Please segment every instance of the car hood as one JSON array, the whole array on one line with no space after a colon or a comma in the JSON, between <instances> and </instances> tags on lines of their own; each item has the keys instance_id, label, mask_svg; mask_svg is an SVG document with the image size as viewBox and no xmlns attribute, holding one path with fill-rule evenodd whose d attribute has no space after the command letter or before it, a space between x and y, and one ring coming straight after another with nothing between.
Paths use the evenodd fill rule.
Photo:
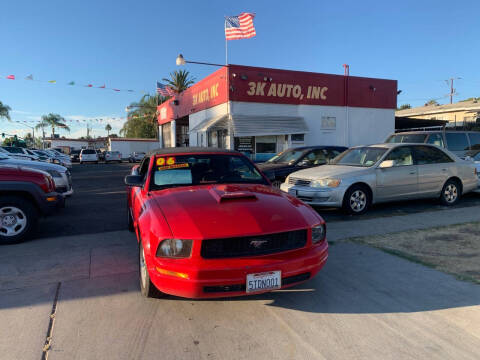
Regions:
<instances>
[{"instance_id":1,"label":"car hood","mask_svg":"<svg viewBox=\"0 0 480 360\"><path fill-rule=\"evenodd\" d=\"M291 166L285 163L268 163L264 162L266 163L260 163L255 165L262 171L265 172L277 170L285 168L291 167Z\"/></svg>"},{"instance_id":2,"label":"car hood","mask_svg":"<svg viewBox=\"0 0 480 360\"><path fill-rule=\"evenodd\" d=\"M40 161L24 160L10 158L8 159L0 159L0 164L17 165L25 167L43 170L45 171L50 170L55 170L60 172L64 172L67 170L64 166L43 162Z\"/></svg>"},{"instance_id":3,"label":"car hood","mask_svg":"<svg viewBox=\"0 0 480 360\"><path fill-rule=\"evenodd\" d=\"M307 179L311 179L330 178L332 177L339 178L361 175L373 170L373 167L362 167L339 165L322 165L324 166L315 167L303 170L298 171L291 174L292 177Z\"/></svg>"},{"instance_id":4,"label":"car hood","mask_svg":"<svg viewBox=\"0 0 480 360\"><path fill-rule=\"evenodd\" d=\"M294 198L274 188L263 185L239 184L241 185L209 185L175 188L154 192L154 202L165 218L175 238L192 239L198 239L232 237L281 232L302 229L318 224L321 220L320 216L311 208Z\"/></svg>"}]
</instances>

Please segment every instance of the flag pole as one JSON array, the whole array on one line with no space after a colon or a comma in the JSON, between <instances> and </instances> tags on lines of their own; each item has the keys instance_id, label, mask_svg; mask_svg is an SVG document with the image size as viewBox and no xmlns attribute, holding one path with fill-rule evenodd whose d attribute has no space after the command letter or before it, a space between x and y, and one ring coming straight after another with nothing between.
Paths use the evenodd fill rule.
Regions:
<instances>
[{"instance_id":1,"label":"flag pole","mask_svg":"<svg viewBox=\"0 0 480 360\"><path fill-rule=\"evenodd\" d=\"M225 33L225 65L228 65L228 41ZM226 18L225 16L224 29L226 29Z\"/></svg>"}]
</instances>

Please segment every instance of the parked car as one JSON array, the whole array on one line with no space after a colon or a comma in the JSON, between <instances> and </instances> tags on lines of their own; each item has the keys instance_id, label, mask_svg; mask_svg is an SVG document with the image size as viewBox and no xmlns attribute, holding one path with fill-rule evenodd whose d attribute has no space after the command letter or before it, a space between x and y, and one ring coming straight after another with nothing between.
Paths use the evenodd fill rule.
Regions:
<instances>
[{"instance_id":1,"label":"parked car","mask_svg":"<svg viewBox=\"0 0 480 360\"><path fill-rule=\"evenodd\" d=\"M424 143L436 145L447 149L461 158L465 156L468 151L474 149L480 149L480 132L470 131L444 130L446 131L417 131L401 132L391 135L387 138L386 143Z\"/></svg>"},{"instance_id":2,"label":"parked car","mask_svg":"<svg viewBox=\"0 0 480 360\"><path fill-rule=\"evenodd\" d=\"M103 151L97 150L98 158L99 156L99 161L105 161L105 151Z\"/></svg>"},{"instance_id":3,"label":"parked car","mask_svg":"<svg viewBox=\"0 0 480 360\"><path fill-rule=\"evenodd\" d=\"M106 151L105 156L105 163L107 163L115 161L120 163L122 160L121 153L117 151Z\"/></svg>"},{"instance_id":4,"label":"parked car","mask_svg":"<svg viewBox=\"0 0 480 360\"><path fill-rule=\"evenodd\" d=\"M476 149L478 150L472 150L468 152L467 151L466 158L467 159L474 162L477 170L478 184L477 190L475 190L475 192L480 193L480 149Z\"/></svg>"},{"instance_id":5,"label":"parked car","mask_svg":"<svg viewBox=\"0 0 480 360\"><path fill-rule=\"evenodd\" d=\"M20 166L25 167L31 168L44 171L48 173L52 176L55 183L55 190L65 196L73 195L73 190L71 176L70 171L66 168L60 165L55 164L46 162L38 161L23 160L14 158L0 152L0 165Z\"/></svg>"},{"instance_id":6,"label":"parked car","mask_svg":"<svg viewBox=\"0 0 480 360\"><path fill-rule=\"evenodd\" d=\"M291 196L271 187L268 180L249 159L240 153L228 150L207 148L168 148L149 153L124 181L128 186L128 214L129 228L136 231L139 247L141 293L145 296L169 294L190 298L206 298L249 295L292 286L315 276L327 260L327 248L325 224L317 212Z\"/></svg>"},{"instance_id":7,"label":"parked car","mask_svg":"<svg viewBox=\"0 0 480 360\"><path fill-rule=\"evenodd\" d=\"M279 153L269 160L263 163L257 164L257 167L265 173L269 179L272 179L272 186L279 188L289 174L295 171L312 167L326 164L335 157L347 149L346 147L330 146L311 146L309 147L302 147L289 149Z\"/></svg>"},{"instance_id":8,"label":"parked car","mask_svg":"<svg viewBox=\"0 0 480 360\"><path fill-rule=\"evenodd\" d=\"M134 152L130 154L129 157L128 161L131 163L138 162L140 162L144 157L146 155L145 152Z\"/></svg>"},{"instance_id":9,"label":"parked car","mask_svg":"<svg viewBox=\"0 0 480 360\"><path fill-rule=\"evenodd\" d=\"M27 160L39 160L39 157L34 155L29 154L24 148L11 146L5 146L1 148L1 152L4 153L8 154L13 157L20 159Z\"/></svg>"},{"instance_id":10,"label":"parked car","mask_svg":"<svg viewBox=\"0 0 480 360\"><path fill-rule=\"evenodd\" d=\"M470 162L461 159L448 151L434 145L420 144L403 144L389 143L367 146L363 146L351 148L334 159L332 164L300 171L291 174L281 186L282 190L312 205L344 208L348 213L359 214L366 212L370 205L374 203L419 198L439 198L444 205L455 205L463 194L473 190L477 187L477 176L475 166Z\"/></svg>"},{"instance_id":11,"label":"parked car","mask_svg":"<svg viewBox=\"0 0 480 360\"><path fill-rule=\"evenodd\" d=\"M16 243L24 240L28 238L34 233L39 216L43 216L51 214L54 210L64 205L64 200L63 196L55 192L55 185L51 176L47 173L43 171L17 166L8 166L0 165L0 244Z\"/></svg>"},{"instance_id":12,"label":"parked car","mask_svg":"<svg viewBox=\"0 0 480 360\"><path fill-rule=\"evenodd\" d=\"M73 164L73 162L77 162L81 161L79 159L80 151L82 150L72 150L70 153L70 159Z\"/></svg>"},{"instance_id":13,"label":"parked car","mask_svg":"<svg viewBox=\"0 0 480 360\"><path fill-rule=\"evenodd\" d=\"M92 149L82 149L79 156L80 164L82 164L86 162L91 162L98 163L99 160L98 155L96 151Z\"/></svg>"}]
</instances>

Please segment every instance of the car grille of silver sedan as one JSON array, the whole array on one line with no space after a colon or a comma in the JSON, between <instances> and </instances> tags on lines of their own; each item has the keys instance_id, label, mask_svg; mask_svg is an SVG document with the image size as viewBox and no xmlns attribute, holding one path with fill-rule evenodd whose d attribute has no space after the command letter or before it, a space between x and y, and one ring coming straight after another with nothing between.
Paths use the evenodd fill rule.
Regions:
<instances>
[{"instance_id":1,"label":"car grille of silver sedan","mask_svg":"<svg viewBox=\"0 0 480 360\"><path fill-rule=\"evenodd\" d=\"M311 181L312 180L303 179L292 177L290 177L289 180L289 184L291 185L308 186L310 185Z\"/></svg>"}]
</instances>

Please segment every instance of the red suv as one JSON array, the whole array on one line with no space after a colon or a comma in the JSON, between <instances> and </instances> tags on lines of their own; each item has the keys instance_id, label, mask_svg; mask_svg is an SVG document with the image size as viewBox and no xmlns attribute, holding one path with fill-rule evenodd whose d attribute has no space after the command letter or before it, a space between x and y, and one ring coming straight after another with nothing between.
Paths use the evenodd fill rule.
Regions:
<instances>
[{"instance_id":1,"label":"red suv","mask_svg":"<svg viewBox=\"0 0 480 360\"><path fill-rule=\"evenodd\" d=\"M55 185L51 176L47 173L43 171L28 168L4 166L0 168L0 244L13 243L19 242L28 238L34 232L39 216L49 215L53 210L64 206L64 197L55 191Z\"/></svg>"}]
</instances>

